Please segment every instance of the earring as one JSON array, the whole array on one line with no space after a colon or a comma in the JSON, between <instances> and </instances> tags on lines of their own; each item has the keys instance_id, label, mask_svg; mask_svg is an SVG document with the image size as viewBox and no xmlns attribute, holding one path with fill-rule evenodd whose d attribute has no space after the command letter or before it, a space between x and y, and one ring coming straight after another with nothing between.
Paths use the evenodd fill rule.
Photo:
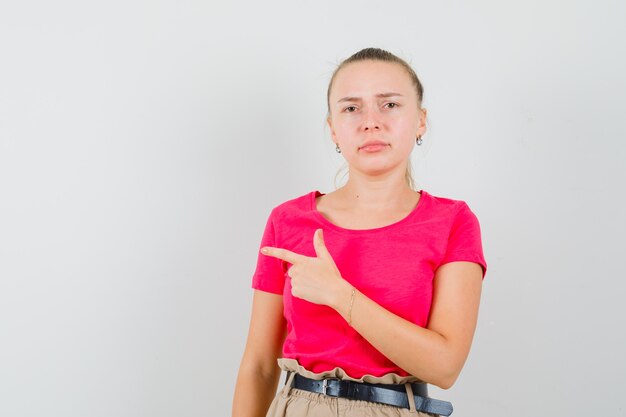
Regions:
<instances>
[{"instance_id":1,"label":"earring","mask_svg":"<svg viewBox=\"0 0 626 417\"><path fill-rule=\"evenodd\" d=\"M418 146L422 144L422 137L420 136L418 136L416 140L416 143Z\"/></svg>"},{"instance_id":2,"label":"earring","mask_svg":"<svg viewBox=\"0 0 626 417\"><path fill-rule=\"evenodd\" d=\"M336 144L336 151L337 153L341 153L341 151L338 144Z\"/></svg>"}]
</instances>

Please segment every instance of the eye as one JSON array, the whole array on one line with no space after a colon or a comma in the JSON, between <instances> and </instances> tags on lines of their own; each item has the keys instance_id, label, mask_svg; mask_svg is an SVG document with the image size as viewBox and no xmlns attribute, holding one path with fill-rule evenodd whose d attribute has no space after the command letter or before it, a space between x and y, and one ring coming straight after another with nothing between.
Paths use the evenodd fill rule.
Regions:
<instances>
[{"instance_id":1,"label":"eye","mask_svg":"<svg viewBox=\"0 0 626 417\"><path fill-rule=\"evenodd\" d=\"M398 104L393 102L389 102L391 103L387 103L386 105L391 107L388 108L393 108L398 107Z\"/></svg>"},{"instance_id":2,"label":"eye","mask_svg":"<svg viewBox=\"0 0 626 417\"><path fill-rule=\"evenodd\" d=\"M354 106L349 106L344 109L345 112L350 112L348 113L355 111L353 110L349 110L352 109L356 109L356 107Z\"/></svg>"}]
</instances>

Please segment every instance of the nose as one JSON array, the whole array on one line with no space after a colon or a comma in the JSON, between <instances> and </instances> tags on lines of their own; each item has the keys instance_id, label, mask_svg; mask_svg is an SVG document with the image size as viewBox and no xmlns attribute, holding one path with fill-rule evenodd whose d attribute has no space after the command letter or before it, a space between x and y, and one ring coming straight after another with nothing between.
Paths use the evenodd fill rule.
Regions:
<instances>
[{"instance_id":1,"label":"nose","mask_svg":"<svg viewBox=\"0 0 626 417\"><path fill-rule=\"evenodd\" d=\"M380 130L381 126L380 115L376 108L368 110L364 110L363 126L363 130L367 132L368 131L373 131Z\"/></svg>"}]
</instances>

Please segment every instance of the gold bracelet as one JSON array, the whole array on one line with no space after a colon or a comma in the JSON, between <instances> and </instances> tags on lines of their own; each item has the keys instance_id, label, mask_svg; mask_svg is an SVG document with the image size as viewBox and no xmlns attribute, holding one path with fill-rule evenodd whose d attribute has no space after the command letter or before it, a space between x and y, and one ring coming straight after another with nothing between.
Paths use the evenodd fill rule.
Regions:
<instances>
[{"instance_id":1,"label":"gold bracelet","mask_svg":"<svg viewBox=\"0 0 626 417\"><path fill-rule=\"evenodd\" d=\"M351 316L354 299L356 289L354 286L351 294L350 307L348 314L348 322L351 327Z\"/></svg>"}]
</instances>

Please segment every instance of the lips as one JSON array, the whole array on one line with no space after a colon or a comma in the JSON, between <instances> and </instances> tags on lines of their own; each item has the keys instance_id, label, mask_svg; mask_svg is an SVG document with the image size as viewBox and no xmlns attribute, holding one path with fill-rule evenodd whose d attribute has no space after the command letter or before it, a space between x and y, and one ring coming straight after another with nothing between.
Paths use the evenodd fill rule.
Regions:
<instances>
[{"instance_id":1,"label":"lips","mask_svg":"<svg viewBox=\"0 0 626 417\"><path fill-rule=\"evenodd\" d=\"M388 145L388 144L382 141L375 140L371 140L366 142L358 149L360 149L370 146L384 146Z\"/></svg>"}]
</instances>

